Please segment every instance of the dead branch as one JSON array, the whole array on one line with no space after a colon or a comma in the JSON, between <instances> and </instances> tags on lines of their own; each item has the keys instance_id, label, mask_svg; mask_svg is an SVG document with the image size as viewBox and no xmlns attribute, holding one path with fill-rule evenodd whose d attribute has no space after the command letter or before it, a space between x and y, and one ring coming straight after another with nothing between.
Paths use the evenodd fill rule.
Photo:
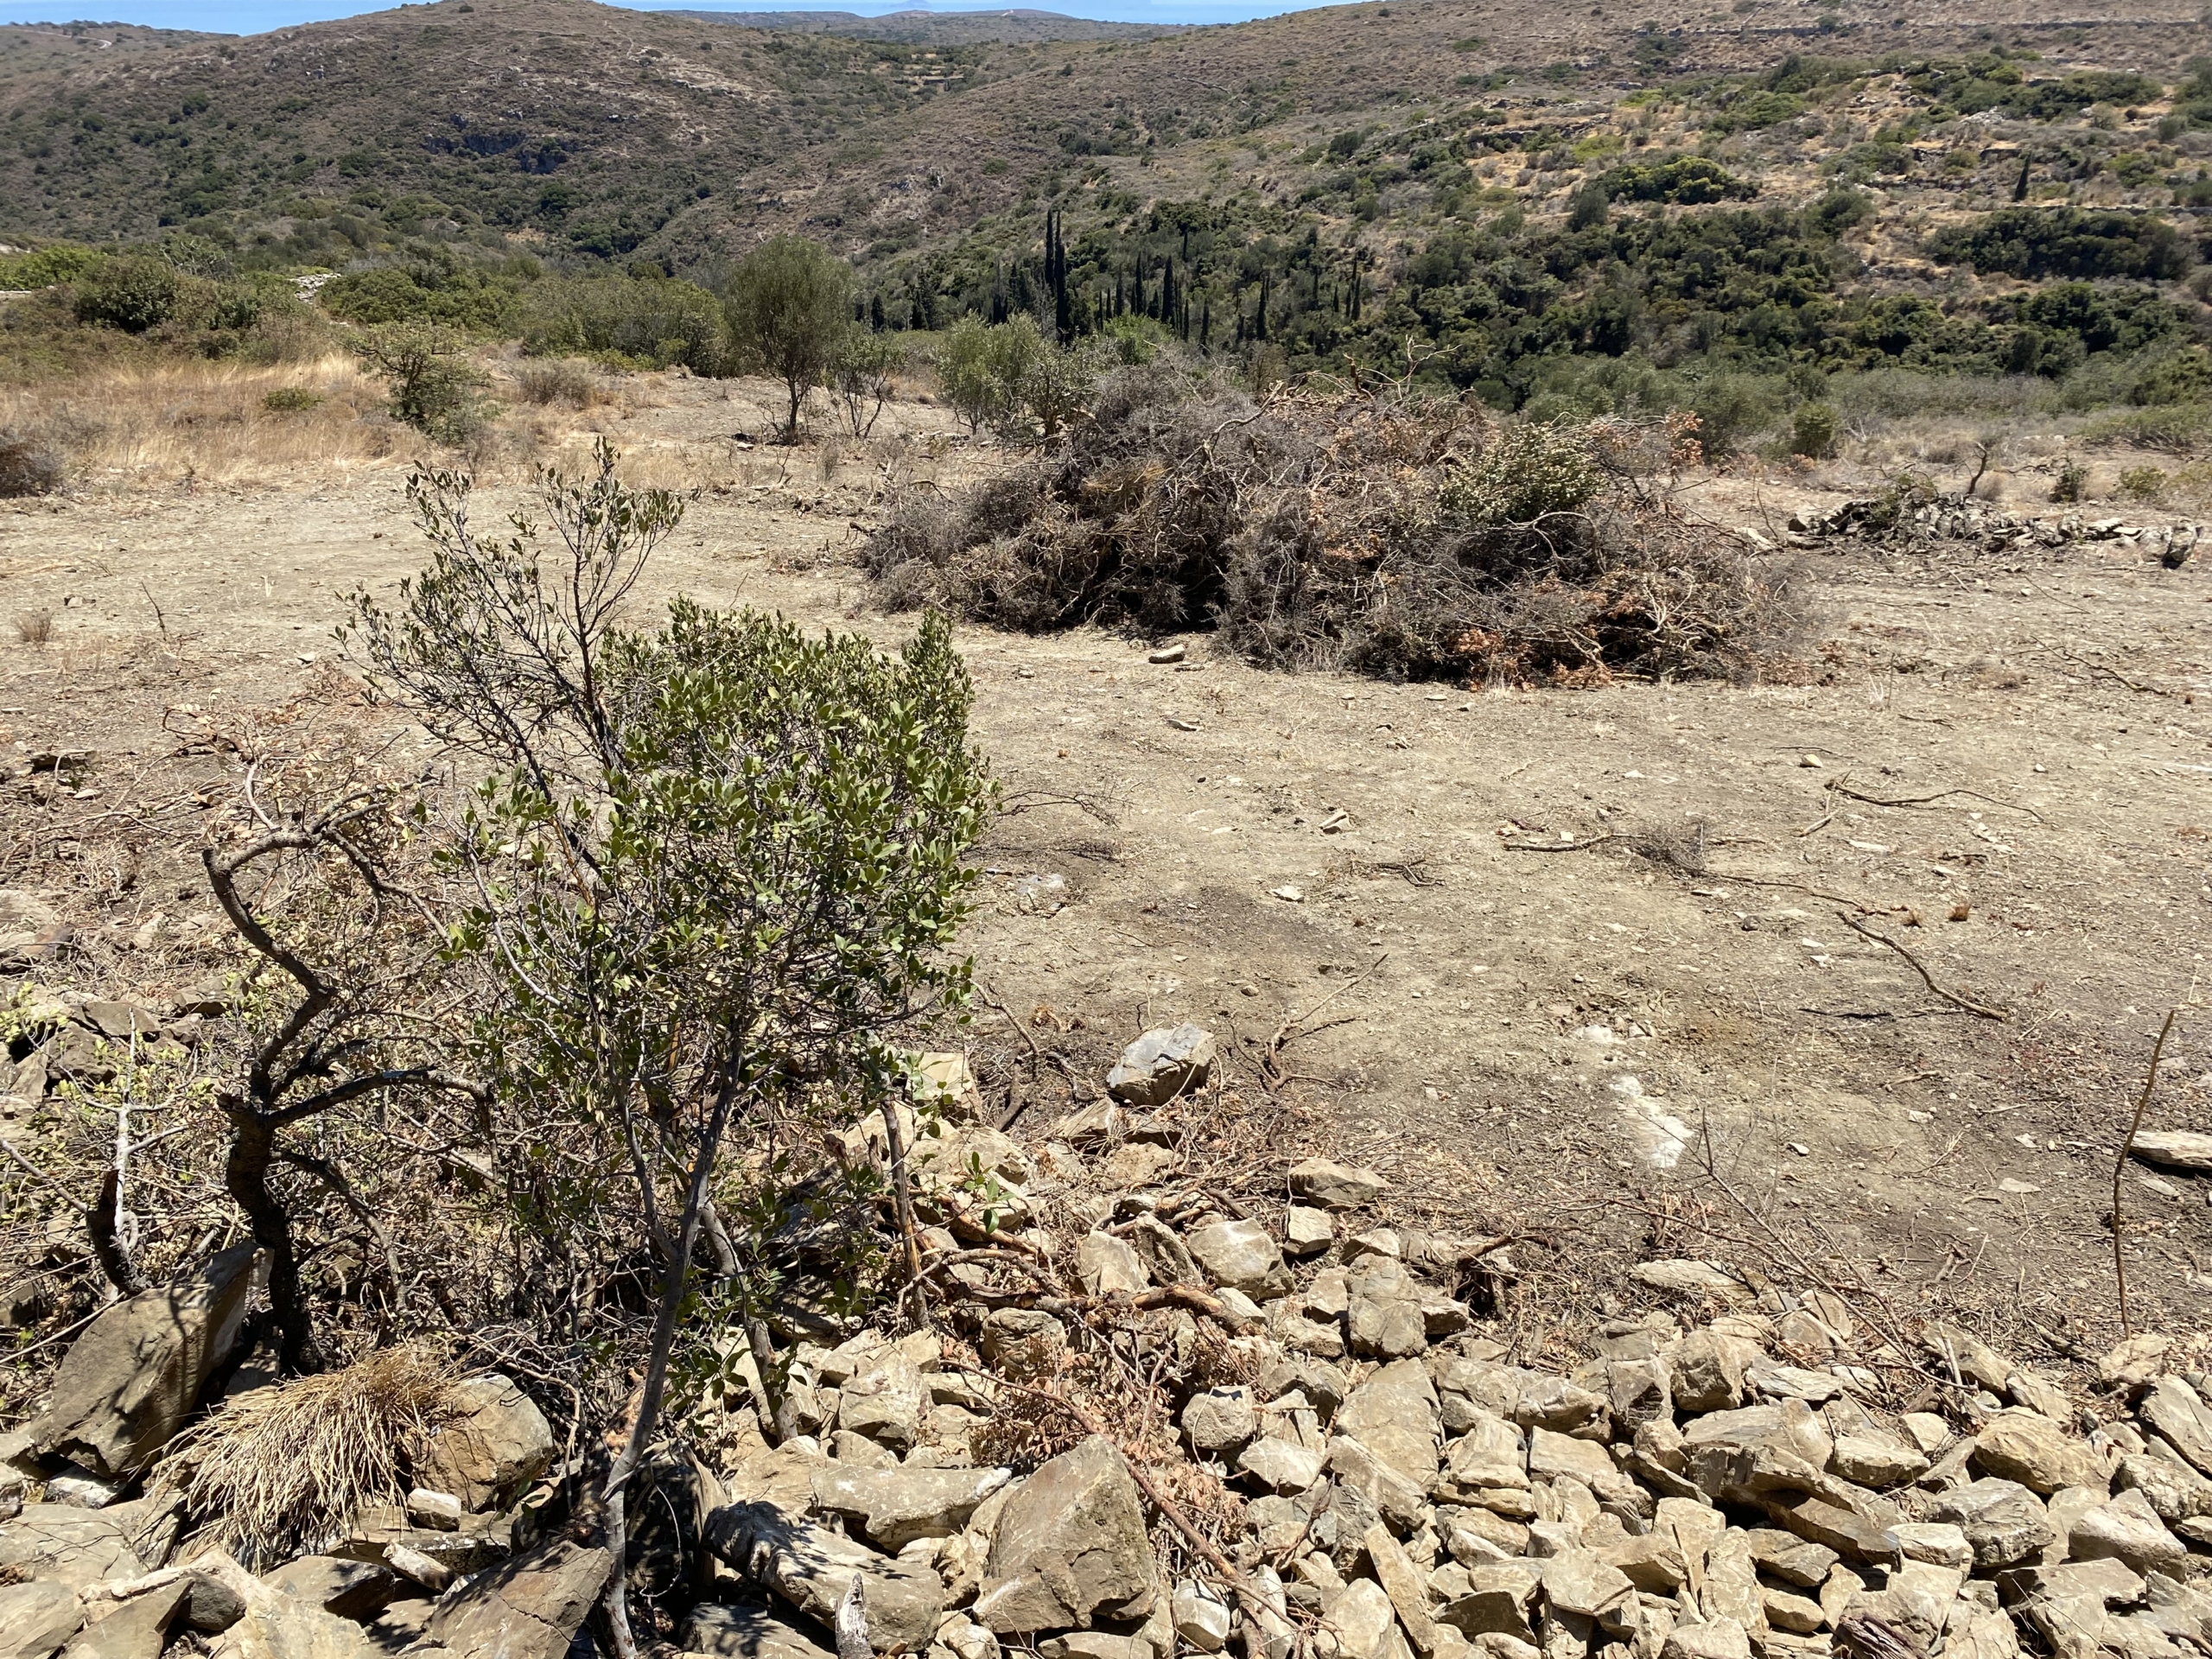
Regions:
<instances>
[{"instance_id":1,"label":"dead branch","mask_svg":"<svg viewBox=\"0 0 2212 1659\"><path fill-rule=\"evenodd\" d=\"M2002 1023L2011 1018L2011 1010L1989 1007L1949 991L1940 986L1916 957L1898 942L1864 926L1842 912L1837 912L1838 918L1857 933L1894 951L1912 967L1930 991L1943 1001L1981 1018Z\"/></svg>"},{"instance_id":2,"label":"dead branch","mask_svg":"<svg viewBox=\"0 0 2212 1659\"><path fill-rule=\"evenodd\" d=\"M2129 1129L2119 1154L2114 1170L2112 1224L2115 1273L2120 1319L2125 1336L2133 1337L2127 1285L2125 1272L2122 1202L2124 1173L2152 1098L2164 1047L2178 1013L2178 1007L2170 1007L2159 1030Z\"/></svg>"}]
</instances>

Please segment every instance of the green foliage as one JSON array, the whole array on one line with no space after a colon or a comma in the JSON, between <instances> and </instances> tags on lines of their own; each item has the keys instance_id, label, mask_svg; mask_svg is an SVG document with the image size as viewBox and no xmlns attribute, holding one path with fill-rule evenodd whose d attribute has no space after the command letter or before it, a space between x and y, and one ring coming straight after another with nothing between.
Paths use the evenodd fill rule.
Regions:
<instances>
[{"instance_id":1,"label":"green foliage","mask_svg":"<svg viewBox=\"0 0 2212 1659\"><path fill-rule=\"evenodd\" d=\"M166 261L149 255L127 255L103 260L77 283L74 304L78 319L84 323L112 327L131 334L143 334L173 319L188 296L189 280Z\"/></svg>"},{"instance_id":2,"label":"green foliage","mask_svg":"<svg viewBox=\"0 0 2212 1659\"><path fill-rule=\"evenodd\" d=\"M1763 129L1792 118L1804 111L1804 99L1794 94L1760 88L1745 89L1728 100L1707 122L1707 130L1719 135Z\"/></svg>"},{"instance_id":3,"label":"green foliage","mask_svg":"<svg viewBox=\"0 0 2212 1659\"><path fill-rule=\"evenodd\" d=\"M531 289L523 309L522 338L525 350L536 355L590 355L660 368L679 364L702 376L728 373L732 358L721 305L711 293L692 283L655 276L544 280Z\"/></svg>"},{"instance_id":4,"label":"green foliage","mask_svg":"<svg viewBox=\"0 0 2212 1659\"><path fill-rule=\"evenodd\" d=\"M1793 416L1791 448L1794 454L1821 460L1833 454L1840 428L1840 415L1832 404L1816 401L1802 404Z\"/></svg>"},{"instance_id":5,"label":"green foliage","mask_svg":"<svg viewBox=\"0 0 2212 1659\"><path fill-rule=\"evenodd\" d=\"M1440 492L1440 505L1446 514L1468 524L1528 524L1550 515L1577 512L1596 496L1605 482L1592 454L1587 430L1547 423L1523 423L1507 427L1479 457L1453 466Z\"/></svg>"},{"instance_id":6,"label":"green foliage","mask_svg":"<svg viewBox=\"0 0 2212 1659\"><path fill-rule=\"evenodd\" d=\"M725 311L739 360L782 378L790 399L785 434L795 439L803 403L809 391L825 383L851 326L852 273L849 266L817 242L802 236L783 235L770 238L750 251L733 272L724 296Z\"/></svg>"},{"instance_id":7,"label":"green foliage","mask_svg":"<svg viewBox=\"0 0 2212 1659\"><path fill-rule=\"evenodd\" d=\"M944 336L937 351L937 366L944 397L957 417L974 433L993 418L1001 398L1001 391L992 372L990 328L972 314L962 316Z\"/></svg>"},{"instance_id":8,"label":"green foliage","mask_svg":"<svg viewBox=\"0 0 2212 1659\"><path fill-rule=\"evenodd\" d=\"M1685 156L1626 165L1608 171L1595 182L1609 200L1627 200L1637 201L1697 205L1750 199L1758 194L1758 185L1737 179L1717 162L1702 156Z\"/></svg>"},{"instance_id":9,"label":"green foliage","mask_svg":"<svg viewBox=\"0 0 2212 1659\"><path fill-rule=\"evenodd\" d=\"M2143 466L2125 470L2120 474L2118 484L2120 493L2128 499L2145 503L2154 503L2161 498L2169 482L2169 474L2157 467Z\"/></svg>"},{"instance_id":10,"label":"green foliage","mask_svg":"<svg viewBox=\"0 0 2212 1659\"><path fill-rule=\"evenodd\" d=\"M947 400L972 431L988 424L1003 437L1018 442L1046 441L1056 436L1088 405L1106 354L1122 355L1112 345L1065 348L1046 338L1033 317L1022 312L1003 324L988 326L966 316L945 334L938 355L938 367Z\"/></svg>"},{"instance_id":11,"label":"green foliage","mask_svg":"<svg viewBox=\"0 0 2212 1659\"><path fill-rule=\"evenodd\" d=\"M893 658L859 636L810 636L785 620L675 600L658 628L631 630L615 623L655 545L682 521L682 499L623 486L604 442L594 479L543 478L537 512L499 540L473 530L466 474L419 473L409 487L432 558L391 608L356 594L349 634L380 678L413 699L429 724L483 756L490 768L450 857L480 898L452 933L453 953L482 966L497 991L478 1022L475 1050L499 1080L499 1141L515 1149L507 1191L537 1248L560 1253L596 1236L622 1261L653 1245L658 1305L633 1435L610 1478L610 1507L654 1430L663 1386L696 1300L690 1271L710 1203L718 1219L720 1302L733 1325L760 1317L777 1293L775 1236L810 1205L828 1211L852 1183L793 1160L903 1091L908 1067L899 1042L967 1001L971 966L950 953L976 878L964 855L989 820L994 791L967 734L972 690L940 617Z\"/></svg>"},{"instance_id":12,"label":"green foliage","mask_svg":"<svg viewBox=\"0 0 2212 1659\"><path fill-rule=\"evenodd\" d=\"M2162 280L2183 276L2196 262L2186 240L2171 226L2152 215L2121 211L2023 207L2000 210L1971 224L1939 232L1929 241L1929 254L1943 262L1971 264L1979 273L2008 275L2034 280L2053 277Z\"/></svg>"},{"instance_id":13,"label":"green foliage","mask_svg":"<svg viewBox=\"0 0 2212 1659\"><path fill-rule=\"evenodd\" d=\"M385 265L337 276L324 285L318 298L332 316L367 326L404 322L433 323L481 334L502 332L514 321L523 285L518 279L450 259L424 257L404 264Z\"/></svg>"},{"instance_id":14,"label":"green foliage","mask_svg":"<svg viewBox=\"0 0 2212 1659\"><path fill-rule=\"evenodd\" d=\"M391 412L397 419L440 442L460 445L482 428L489 416L486 377L465 355L466 341L454 331L438 324L415 322L378 324L361 330L351 343L366 365L391 382Z\"/></svg>"},{"instance_id":15,"label":"green foliage","mask_svg":"<svg viewBox=\"0 0 2212 1659\"><path fill-rule=\"evenodd\" d=\"M2087 494L2088 484L2087 470L2078 461L2069 459L2063 463L2052 487L2050 499L2055 504L2069 505L2080 503Z\"/></svg>"},{"instance_id":16,"label":"green foliage","mask_svg":"<svg viewBox=\"0 0 2212 1659\"><path fill-rule=\"evenodd\" d=\"M298 386L287 386L273 390L264 395L263 404L264 410L272 413L298 412L314 409L326 401L321 394L309 388Z\"/></svg>"},{"instance_id":17,"label":"green foliage","mask_svg":"<svg viewBox=\"0 0 2212 1659\"><path fill-rule=\"evenodd\" d=\"M64 243L0 257L0 290L32 290L78 280L90 274L109 257L105 252L90 247Z\"/></svg>"}]
</instances>

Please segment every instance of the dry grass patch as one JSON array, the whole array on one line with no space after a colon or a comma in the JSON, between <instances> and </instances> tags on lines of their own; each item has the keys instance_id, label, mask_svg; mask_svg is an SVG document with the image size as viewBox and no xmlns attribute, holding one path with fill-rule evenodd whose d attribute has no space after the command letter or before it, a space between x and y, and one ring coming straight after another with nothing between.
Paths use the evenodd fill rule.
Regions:
<instances>
[{"instance_id":1,"label":"dry grass patch","mask_svg":"<svg viewBox=\"0 0 2212 1659\"><path fill-rule=\"evenodd\" d=\"M0 391L0 429L60 459L71 483L95 488L192 479L221 484L271 483L307 471L378 462L403 451L410 436L385 415L386 390L348 357L264 365L186 360L150 365L130 365Z\"/></svg>"},{"instance_id":2,"label":"dry grass patch","mask_svg":"<svg viewBox=\"0 0 2212 1659\"><path fill-rule=\"evenodd\" d=\"M224 1403L171 1451L159 1478L162 1487L181 1494L204 1536L257 1570L328 1546L370 1504L403 1503L408 1486L404 1473L453 1409L453 1372L424 1350L405 1346L378 1351L345 1369L248 1391Z\"/></svg>"}]
</instances>

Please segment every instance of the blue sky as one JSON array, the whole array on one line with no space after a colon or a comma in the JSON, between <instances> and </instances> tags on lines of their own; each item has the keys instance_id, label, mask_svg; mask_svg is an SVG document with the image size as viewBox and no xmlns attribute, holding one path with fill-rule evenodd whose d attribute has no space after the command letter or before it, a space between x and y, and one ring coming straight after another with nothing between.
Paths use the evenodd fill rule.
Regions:
<instances>
[{"instance_id":1,"label":"blue sky","mask_svg":"<svg viewBox=\"0 0 2212 1659\"><path fill-rule=\"evenodd\" d=\"M385 8L329 0L0 0L0 22L67 22L83 19L245 35ZM1037 8L1078 16L1118 21L1218 23L1277 14L1325 0L1023 0ZM701 0L671 0L671 3L639 5L639 10L839 10L870 15L911 8L950 12L985 9L969 0L962 4L926 0L839 0L829 5L798 0L749 0L742 5L702 3Z\"/></svg>"}]
</instances>

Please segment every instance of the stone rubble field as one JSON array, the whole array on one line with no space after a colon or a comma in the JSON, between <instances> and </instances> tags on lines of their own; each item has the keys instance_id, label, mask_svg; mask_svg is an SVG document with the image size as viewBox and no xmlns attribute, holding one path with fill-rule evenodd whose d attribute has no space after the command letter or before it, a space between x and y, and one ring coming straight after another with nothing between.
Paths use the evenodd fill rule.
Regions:
<instances>
[{"instance_id":1,"label":"stone rubble field","mask_svg":"<svg viewBox=\"0 0 2212 1659\"><path fill-rule=\"evenodd\" d=\"M1109 1077L1109 1093L1021 1142L987 1122L961 1056L931 1057L943 1095L909 1120L918 1260L936 1309L909 1294L856 1331L802 1308L784 1324L785 1375L765 1379L744 1350L655 1459L632 1586L677 1615L675 1653L779 1659L912 1653L931 1659L1159 1659L1231 1650L1260 1659L1775 1659L2196 1654L2212 1640L2212 1386L2163 1338L2137 1337L2104 1357L2082 1395L1953 1327L1897 1327L1884 1309L1715 1261L1648 1260L1633 1270L1651 1306L1586 1332L1587 1360L1567 1375L1522 1365L1482 1309L1514 1274L1510 1240L1446 1238L1392 1224L1392 1185L1374 1172L1313 1157L1283 1166L1217 1141L1222 1103L1213 1037L1192 1026L1147 1033ZM454 1382L435 1432L408 1452L405 1497L342 1516L314 1552L256 1574L207 1541L190 1500L188 1423L202 1403L273 1386L238 1348L256 1262L242 1245L181 1280L111 1305L74 1338L39 1415L0 1446L0 1659L151 1659L165 1651L289 1659L551 1659L584 1652L609 1558L545 1497L577 1465L525 1379L486 1373ZM883 1128L850 1133L846 1156L882 1158Z\"/></svg>"}]
</instances>

